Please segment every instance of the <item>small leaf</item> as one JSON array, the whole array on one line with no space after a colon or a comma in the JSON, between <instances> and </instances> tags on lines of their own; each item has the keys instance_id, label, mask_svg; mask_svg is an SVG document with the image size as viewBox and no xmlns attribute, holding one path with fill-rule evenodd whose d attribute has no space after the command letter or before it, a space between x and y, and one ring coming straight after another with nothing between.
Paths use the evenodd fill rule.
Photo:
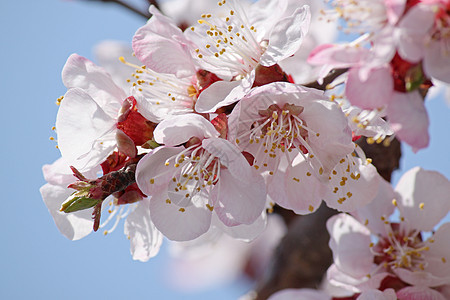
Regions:
<instances>
[{"instance_id":1,"label":"small leaf","mask_svg":"<svg viewBox=\"0 0 450 300\"><path fill-rule=\"evenodd\" d=\"M154 149L160 146L162 146L156 142L156 141L153 140L153 139L146 142L146 143L142 145L143 148L148 149Z\"/></svg>"},{"instance_id":2,"label":"small leaf","mask_svg":"<svg viewBox=\"0 0 450 300\"><path fill-rule=\"evenodd\" d=\"M414 89L418 89L423 82L425 78L423 73L422 66L419 64L415 66L410 68L406 73L405 80L405 87L407 92L410 92L416 90Z\"/></svg>"},{"instance_id":3,"label":"small leaf","mask_svg":"<svg viewBox=\"0 0 450 300\"><path fill-rule=\"evenodd\" d=\"M73 212L90 208L96 205L101 200L88 198L83 196L81 197L74 194L65 201L62 205L60 209L60 211L67 213Z\"/></svg>"}]
</instances>

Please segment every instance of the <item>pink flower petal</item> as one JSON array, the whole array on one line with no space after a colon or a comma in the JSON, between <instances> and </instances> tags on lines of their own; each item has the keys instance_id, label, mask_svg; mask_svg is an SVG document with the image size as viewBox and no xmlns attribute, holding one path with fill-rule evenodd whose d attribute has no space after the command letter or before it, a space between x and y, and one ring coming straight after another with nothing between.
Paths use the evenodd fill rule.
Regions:
<instances>
[{"instance_id":1,"label":"pink flower petal","mask_svg":"<svg viewBox=\"0 0 450 300\"><path fill-rule=\"evenodd\" d=\"M394 92L391 101L388 106L386 112L389 123L399 139L413 147L414 153L421 149L427 147L429 143L429 135L428 131L429 123L429 118L421 96L418 91L407 93Z\"/></svg>"},{"instance_id":2,"label":"pink flower petal","mask_svg":"<svg viewBox=\"0 0 450 300\"><path fill-rule=\"evenodd\" d=\"M157 72L164 73L171 73L179 77L183 77L195 74L195 69L193 61L190 55L190 44L181 31L172 20L162 15L153 5L150 10L152 11L153 15L149 22L138 30L133 38L132 45L136 55L147 67Z\"/></svg>"},{"instance_id":3,"label":"pink flower petal","mask_svg":"<svg viewBox=\"0 0 450 300\"><path fill-rule=\"evenodd\" d=\"M308 63L315 65L329 65L335 68L345 68L349 67L358 66L362 62L368 57L370 53L368 49L361 47L354 47L347 45L337 45L325 44L319 46L313 50L308 58Z\"/></svg>"},{"instance_id":4,"label":"pink flower petal","mask_svg":"<svg viewBox=\"0 0 450 300\"><path fill-rule=\"evenodd\" d=\"M401 280L409 284L413 285L429 287L434 287L442 285L448 283L448 278L443 278L435 276L432 273L424 271L412 271L408 269L401 268L397 268L392 271L401 279Z\"/></svg>"},{"instance_id":5,"label":"pink flower petal","mask_svg":"<svg viewBox=\"0 0 450 300\"><path fill-rule=\"evenodd\" d=\"M395 189L401 196L399 203L399 208L401 213L410 224L412 228L424 231L431 231L434 227L442 218L446 216L450 209L450 181L440 173L435 171L430 171L424 170L418 167L415 167L404 174L400 179Z\"/></svg>"},{"instance_id":6,"label":"pink flower petal","mask_svg":"<svg viewBox=\"0 0 450 300\"><path fill-rule=\"evenodd\" d=\"M409 286L402 289L397 292L397 298L400 300L443 300L447 299L442 294L435 290L426 287L418 286Z\"/></svg>"},{"instance_id":7,"label":"pink flower petal","mask_svg":"<svg viewBox=\"0 0 450 300\"><path fill-rule=\"evenodd\" d=\"M450 39L448 38L440 41L432 40L429 44L425 50L425 56L423 64L424 71L427 75L443 82L450 83L450 67L442 67L445 66L450 66L450 56L449 49Z\"/></svg>"},{"instance_id":8,"label":"pink flower petal","mask_svg":"<svg viewBox=\"0 0 450 300\"><path fill-rule=\"evenodd\" d=\"M368 78L362 81L360 73L361 69L359 68L353 68L348 72L348 76L345 93L350 103L363 109L373 109L380 108L387 104L391 100L393 91L394 83L389 67L385 66L385 67L372 68L368 74Z\"/></svg>"},{"instance_id":9,"label":"pink flower petal","mask_svg":"<svg viewBox=\"0 0 450 300\"><path fill-rule=\"evenodd\" d=\"M123 57L127 62L138 65L142 64L133 54L133 50L130 44L125 42L113 40L105 40L95 45L94 51L96 60L100 66L102 66L111 76L114 82L127 93L130 88L130 83L126 81L128 80L130 75L130 66L123 63L117 58Z\"/></svg>"}]
</instances>

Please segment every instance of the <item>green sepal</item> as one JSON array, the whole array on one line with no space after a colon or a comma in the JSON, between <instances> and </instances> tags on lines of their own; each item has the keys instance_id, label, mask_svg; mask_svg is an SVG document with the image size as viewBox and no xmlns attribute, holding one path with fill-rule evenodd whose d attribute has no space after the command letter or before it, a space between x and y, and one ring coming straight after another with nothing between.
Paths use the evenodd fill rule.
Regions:
<instances>
[{"instance_id":1,"label":"green sepal","mask_svg":"<svg viewBox=\"0 0 450 300\"><path fill-rule=\"evenodd\" d=\"M405 78L405 87L407 92L411 92L419 88L420 86L424 81L424 76L421 64L418 64L407 71Z\"/></svg>"},{"instance_id":2,"label":"green sepal","mask_svg":"<svg viewBox=\"0 0 450 300\"><path fill-rule=\"evenodd\" d=\"M153 140L151 140L147 141L144 145L142 145L143 148L150 149L155 149L161 146L161 145L157 143L157 142Z\"/></svg>"},{"instance_id":3,"label":"green sepal","mask_svg":"<svg viewBox=\"0 0 450 300\"><path fill-rule=\"evenodd\" d=\"M60 209L60 211L67 213L78 211L90 208L96 205L100 200L96 199L92 199L84 196L75 196L75 194L74 194L65 201L62 205Z\"/></svg>"}]
</instances>

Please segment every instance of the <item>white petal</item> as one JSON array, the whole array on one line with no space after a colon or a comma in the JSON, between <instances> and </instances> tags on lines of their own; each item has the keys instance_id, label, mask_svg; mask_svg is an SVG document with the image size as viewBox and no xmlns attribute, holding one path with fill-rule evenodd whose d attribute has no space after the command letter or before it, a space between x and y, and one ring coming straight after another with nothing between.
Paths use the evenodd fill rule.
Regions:
<instances>
[{"instance_id":1,"label":"white petal","mask_svg":"<svg viewBox=\"0 0 450 300\"><path fill-rule=\"evenodd\" d=\"M219 157L220 163L228 169L232 176L236 178L241 178L243 181L252 176L252 167L248 163L248 162L242 154L240 149L231 143L227 140L219 138L210 138L202 141L202 147L214 156Z\"/></svg>"},{"instance_id":2,"label":"white petal","mask_svg":"<svg viewBox=\"0 0 450 300\"><path fill-rule=\"evenodd\" d=\"M73 174L73 172L70 168L70 165L61 157L54 162L50 165L47 164L42 167L44 177L47 182L53 185L59 185L64 187L69 185L69 184L74 182L76 179ZM83 171L83 175L87 178L95 178L100 171L101 173L101 168L99 165L90 170Z\"/></svg>"},{"instance_id":3,"label":"white petal","mask_svg":"<svg viewBox=\"0 0 450 300\"><path fill-rule=\"evenodd\" d=\"M64 236L71 240L78 240L88 235L93 230L93 221L91 216L92 210L86 210L70 213L65 213L60 211L61 205L73 192L73 190L59 186L48 184L46 184L40 188L40 192L45 203L50 213L51 214L58 229Z\"/></svg>"},{"instance_id":4,"label":"white petal","mask_svg":"<svg viewBox=\"0 0 450 300\"><path fill-rule=\"evenodd\" d=\"M301 155L298 155L293 162L291 166L287 168L284 181L284 191L286 195L286 202L276 202L282 207L293 210L296 214L308 214L313 212L318 209L322 201L322 198L324 194L324 189L322 185L315 176L311 176L311 168ZM271 192L271 196L276 200L279 200L276 193L276 185L271 190L275 190L275 192ZM307 175L309 172L310 176Z\"/></svg>"},{"instance_id":5,"label":"white petal","mask_svg":"<svg viewBox=\"0 0 450 300\"><path fill-rule=\"evenodd\" d=\"M244 89L242 80L238 80L230 82L226 81L218 81L214 83L207 88L200 94L195 106L196 111L201 113L212 112L216 111L220 107L226 106L235 102L244 96L246 92L251 88L251 84L249 85L247 84Z\"/></svg>"},{"instance_id":6,"label":"white petal","mask_svg":"<svg viewBox=\"0 0 450 300\"><path fill-rule=\"evenodd\" d=\"M373 233L384 235L386 234L385 225L381 218L382 216L387 219L393 212L395 208L392 202L396 197L396 195L391 184L383 179L380 179L377 194L371 203L365 206L359 208L355 211L351 213L360 223L365 224L371 231Z\"/></svg>"},{"instance_id":7,"label":"white petal","mask_svg":"<svg viewBox=\"0 0 450 300\"><path fill-rule=\"evenodd\" d=\"M327 271L327 278L331 284L343 289L350 291L353 293L358 293L365 290L378 289L382 281L390 273L379 273L372 275L370 279L366 276L360 278L356 278L349 275L342 271L333 263Z\"/></svg>"},{"instance_id":8,"label":"white petal","mask_svg":"<svg viewBox=\"0 0 450 300\"><path fill-rule=\"evenodd\" d=\"M154 137L157 142L169 146L177 146L186 142L192 137L197 137L201 139L212 137L218 137L219 134L212 124L202 116L197 114L188 114L186 115L174 116L159 123L154 132Z\"/></svg>"},{"instance_id":9,"label":"white petal","mask_svg":"<svg viewBox=\"0 0 450 300\"><path fill-rule=\"evenodd\" d=\"M315 152L313 153L320 162L323 169L323 175L318 172L320 168L315 163L313 159L310 160L316 170L315 175L319 177L324 177L328 178L328 175L338 162L345 156L353 151L354 147L351 141L351 131L348 126L348 122L343 112L335 103L318 100L309 104L305 104L305 108L300 117L306 122L308 127L312 129L316 134L309 134L308 141L311 147Z\"/></svg>"},{"instance_id":10,"label":"white petal","mask_svg":"<svg viewBox=\"0 0 450 300\"><path fill-rule=\"evenodd\" d=\"M255 2L246 10L250 23L257 28L256 37L258 41L269 38L269 35L272 29L280 19L286 12L288 1L286 0L261 0Z\"/></svg>"},{"instance_id":11,"label":"white petal","mask_svg":"<svg viewBox=\"0 0 450 300\"><path fill-rule=\"evenodd\" d=\"M401 196L399 207L401 214L405 217L406 221L410 222L412 228L424 231L431 231L434 227L450 211L450 181L437 171L429 171L416 167L405 173L400 179L395 189Z\"/></svg>"},{"instance_id":12,"label":"white petal","mask_svg":"<svg viewBox=\"0 0 450 300\"><path fill-rule=\"evenodd\" d=\"M272 30L270 34L268 47L260 59L263 66L271 66L292 55L299 49L308 31L310 23L311 17L309 6L305 5L303 7L299 8L290 16L279 21Z\"/></svg>"},{"instance_id":13,"label":"white petal","mask_svg":"<svg viewBox=\"0 0 450 300\"><path fill-rule=\"evenodd\" d=\"M68 165L63 158L59 158L53 163L51 165L47 164L42 167L44 177L47 182L53 185L64 185L66 186L75 181L75 178L72 171Z\"/></svg>"},{"instance_id":14,"label":"white petal","mask_svg":"<svg viewBox=\"0 0 450 300\"><path fill-rule=\"evenodd\" d=\"M245 224L241 224L236 226L230 227L225 225L220 221L216 221L216 226L222 231L234 239L235 239L247 242L253 241L255 238L259 237L262 233L266 233L265 228L266 230L267 224L267 215L264 211L256 221L249 225ZM217 216L213 216L216 218L217 220Z\"/></svg>"},{"instance_id":15,"label":"white petal","mask_svg":"<svg viewBox=\"0 0 450 300\"><path fill-rule=\"evenodd\" d=\"M264 178L253 170L252 175L244 181L240 178L234 177L232 173L226 169L220 170L220 177L219 181L211 194L212 199L214 206L214 210L222 222L228 226L234 226L238 224L251 224L256 221L261 214L265 207L266 193Z\"/></svg>"},{"instance_id":16,"label":"white petal","mask_svg":"<svg viewBox=\"0 0 450 300\"><path fill-rule=\"evenodd\" d=\"M110 117L115 118L121 108L122 102L126 97L125 92L118 86L114 82L109 73L89 60L76 54L72 54L68 59L62 71L62 78L65 85L68 89L73 88L80 88L90 95L93 99Z\"/></svg>"},{"instance_id":17,"label":"white petal","mask_svg":"<svg viewBox=\"0 0 450 300\"><path fill-rule=\"evenodd\" d=\"M345 214L340 214L330 218L327 222L327 228L330 234L330 240L329 245L332 251L333 251L334 263L341 271L355 278L363 278L368 274L370 274L373 266L373 255L370 250L369 245L371 241L369 230L352 217Z\"/></svg>"},{"instance_id":18,"label":"white petal","mask_svg":"<svg viewBox=\"0 0 450 300\"><path fill-rule=\"evenodd\" d=\"M167 188L169 182L178 171L179 169L175 167L173 162L167 166L165 163L171 157L175 156L183 151L182 147L174 148L176 147L159 147L147 154L139 161L136 170L136 181L141 191L148 196L158 193Z\"/></svg>"},{"instance_id":19,"label":"white petal","mask_svg":"<svg viewBox=\"0 0 450 300\"><path fill-rule=\"evenodd\" d=\"M339 171L336 176L338 178L337 182L340 182L342 177L348 178L344 185L336 185L339 189L337 193L334 193L334 185L329 185L326 196L325 194L323 198L329 207L345 212L350 212L360 207L363 207L372 201L378 192L378 186L381 178L376 169L372 164L363 164L360 158L353 158L353 162L345 162L348 164L357 163L353 167L359 175L358 179L355 179L350 176L348 172L343 173ZM337 202L341 198L345 198L344 202ZM340 169L343 169L347 166L344 166Z\"/></svg>"},{"instance_id":20,"label":"white petal","mask_svg":"<svg viewBox=\"0 0 450 300\"><path fill-rule=\"evenodd\" d=\"M163 235L157 230L150 217L150 210L149 206L150 200L145 198L138 203L133 212L130 213L127 218L124 225L124 233L130 240L130 249L133 259L144 262L157 255L162 243Z\"/></svg>"},{"instance_id":21,"label":"white petal","mask_svg":"<svg viewBox=\"0 0 450 300\"><path fill-rule=\"evenodd\" d=\"M70 164L83 169L88 169L98 165L103 162L116 146L115 137L115 131L116 121L109 116L103 110L86 92L78 88L72 88L66 94L61 104L57 115L56 126L58 137L58 146L64 159Z\"/></svg>"},{"instance_id":22,"label":"white petal","mask_svg":"<svg viewBox=\"0 0 450 300\"><path fill-rule=\"evenodd\" d=\"M433 242L426 243L431 249L425 253L425 261L427 262L425 270L431 273L435 276L441 278L446 279L446 284L450 284L450 273L449 269L450 257L450 223L445 223L437 229L437 230L433 235L428 241L433 240Z\"/></svg>"},{"instance_id":23,"label":"white petal","mask_svg":"<svg viewBox=\"0 0 450 300\"><path fill-rule=\"evenodd\" d=\"M188 241L196 238L207 232L211 224L211 211L206 206L194 205L184 208L180 208L179 206L166 202L168 198L167 193L161 193L153 196L150 200L150 213L151 219L158 230L165 235L168 239L176 241ZM200 193L193 197L201 197ZM203 201L193 201L195 203L199 203Z\"/></svg>"}]
</instances>

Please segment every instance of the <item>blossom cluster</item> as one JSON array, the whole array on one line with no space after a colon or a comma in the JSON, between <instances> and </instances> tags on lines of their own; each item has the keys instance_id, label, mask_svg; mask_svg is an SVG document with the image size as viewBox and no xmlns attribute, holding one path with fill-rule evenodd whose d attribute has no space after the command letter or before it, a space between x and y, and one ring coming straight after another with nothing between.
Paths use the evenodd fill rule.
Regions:
<instances>
[{"instance_id":1,"label":"blossom cluster","mask_svg":"<svg viewBox=\"0 0 450 300\"><path fill-rule=\"evenodd\" d=\"M422 99L434 79L450 83L449 44L450 2L442 0L426 1L330 1L332 10L318 10L316 4L290 0L262 0L254 3L232 0L220 0L212 13L201 14L197 22L182 30L175 20L164 15L154 6L150 7L151 19L134 34L131 50L109 43L101 45L103 67L75 53L69 57L62 71L62 78L68 92L58 100L59 107L55 127L61 158L43 168L46 184L41 189L42 196L59 230L69 239L77 240L112 223L104 233L112 232L123 219L133 258L144 262L157 254L164 236L173 241L197 241L222 234L249 242L264 232L269 214L278 206L302 215L314 213L322 203L341 212L327 222L335 261L326 275L330 283L361 299L372 293L382 293L388 299L410 293L442 293L450 284L450 274L445 264L448 259L450 227L444 224L426 240L422 232L431 231L450 209L449 180L436 172L414 169L405 175L395 191L380 176L356 141L360 138L387 144L395 136L418 150L428 145L428 118ZM348 28L365 33L352 42L345 44L321 44L317 27L317 14L324 19L335 17L336 13L349 24ZM323 90L311 87L307 81L316 80L320 84L331 76L334 80ZM400 211L400 222L388 219L395 207ZM347 69L343 75L333 78L336 69ZM346 90L338 96L339 88L344 82ZM316 297L332 298L325 291ZM118 58L113 64L108 60L111 56Z\"/></svg>"}]
</instances>

